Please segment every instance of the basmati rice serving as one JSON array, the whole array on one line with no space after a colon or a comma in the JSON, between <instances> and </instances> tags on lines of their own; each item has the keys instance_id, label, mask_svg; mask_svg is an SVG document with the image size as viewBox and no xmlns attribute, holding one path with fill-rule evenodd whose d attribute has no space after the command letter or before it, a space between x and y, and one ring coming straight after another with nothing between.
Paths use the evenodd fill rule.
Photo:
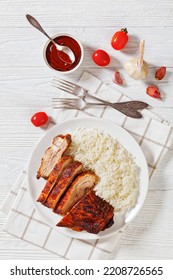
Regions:
<instances>
[{"instance_id":1,"label":"basmati rice serving","mask_svg":"<svg viewBox=\"0 0 173 280\"><path fill-rule=\"evenodd\" d=\"M76 160L80 160L87 169L91 169L98 175L100 179L94 189L97 195L104 199L108 202L114 207L115 213L120 214L131 209L135 205L138 193L139 180L138 177L138 169L131 154L115 139L108 134L97 129L93 128L92 129L80 128L75 131L72 135L72 142L67 154L73 155Z\"/></svg>"}]
</instances>

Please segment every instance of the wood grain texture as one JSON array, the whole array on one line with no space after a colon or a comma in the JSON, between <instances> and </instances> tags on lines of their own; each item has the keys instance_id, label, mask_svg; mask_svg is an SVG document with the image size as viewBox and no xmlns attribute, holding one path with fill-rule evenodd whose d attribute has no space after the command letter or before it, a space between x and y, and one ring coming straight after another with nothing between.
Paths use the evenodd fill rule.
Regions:
<instances>
[{"instance_id":1,"label":"wood grain texture","mask_svg":"<svg viewBox=\"0 0 173 280\"><path fill-rule=\"evenodd\" d=\"M166 119L173 124L173 8L173 0L148 0L142 1L137 0L95 1L63 0L58 1L52 0L43 1L25 0L0 0L0 129L1 133L0 142L0 150L1 190L0 205L2 204L8 192L22 169L26 167L34 147L45 131L31 126L30 117L37 111L45 111L52 116L51 99L63 93L50 86L52 79L57 74L46 67L42 55L43 47L46 41L42 34L32 28L24 17L28 12L37 18L50 35L60 32L70 33L78 37L84 45L85 56L81 68L73 74L66 77L70 80L77 81L84 70L91 72L105 82L110 81L115 70L120 70L125 80L125 85L120 89L131 98L148 102L152 107L152 111ZM172 181L173 159L173 147L156 171L151 183L146 201L138 217L127 227L118 244L115 259L173 259L173 239L172 235L173 229L172 217L173 207L173 190ZM59 259L56 255L50 252L46 252L36 246L22 241L2 231L6 218L4 214L0 212L0 259ZM139 43L142 38L146 40L145 58L149 65L149 75L145 81L139 82L130 79L122 68L129 57L137 56ZM110 40L114 32L123 27L127 27L129 31L129 43L121 53L111 49ZM92 51L99 48L106 50L111 56L111 64L105 69L96 66L91 59ZM145 94L146 86L153 83L159 86L163 98L162 102L151 98ZM167 74L164 80L157 82L154 78L155 68L162 65L167 66Z\"/></svg>"},{"instance_id":2,"label":"wood grain texture","mask_svg":"<svg viewBox=\"0 0 173 280\"><path fill-rule=\"evenodd\" d=\"M8 27L22 27L27 24L22 16L26 13L31 13L39 18L43 22L46 27L62 26L85 27L87 26L92 27L96 26L101 27L110 26L114 27L118 25L127 26L171 26L173 22L173 7L171 1L161 1L153 0L152 2L149 0L144 1L140 0L134 0L129 2L128 0L118 1L107 0L106 2L103 0L97 1L83 0L85 1L71 0L58 1L54 0L40 1L34 1L26 0L14 1L0 1L0 14L2 22L2 27L7 27L6 21L8 20Z\"/></svg>"}]
</instances>

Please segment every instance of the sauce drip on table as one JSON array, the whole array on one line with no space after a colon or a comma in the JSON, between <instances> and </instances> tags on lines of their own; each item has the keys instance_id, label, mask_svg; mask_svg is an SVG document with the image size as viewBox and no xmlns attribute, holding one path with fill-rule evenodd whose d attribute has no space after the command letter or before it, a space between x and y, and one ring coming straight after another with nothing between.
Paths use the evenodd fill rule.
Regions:
<instances>
[{"instance_id":1,"label":"sauce drip on table","mask_svg":"<svg viewBox=\"0 0 173 280\"><path fill-rule=\"evenodd\" d=\"M73 52L75 56L75 60L72 64L71 61L67 54L57 50L55 45L52 44L52 42L49 43L46 50L46 58L50 66L56 70L61 71L69 71L76 67L79 62L81 58L81 49L77 41L74 39L68 36L59 36L55 38L54 37L54 41L60 45L69 47ZM63 61L61 58L62 58L68 62Z\"/></svg>"}]
</instances>

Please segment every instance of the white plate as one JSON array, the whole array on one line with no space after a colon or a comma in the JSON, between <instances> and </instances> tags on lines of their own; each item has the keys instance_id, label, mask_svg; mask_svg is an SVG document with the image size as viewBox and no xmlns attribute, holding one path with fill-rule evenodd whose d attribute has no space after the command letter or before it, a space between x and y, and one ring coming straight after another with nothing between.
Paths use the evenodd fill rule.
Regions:
<instances>
[{"instance_id":1,"label":"white plate","mask_svg":"<svg viewBox=\"0 0 173 280\"><path fill-rule=\"evenodd\" d=\"M66 121L56 126L49 130L37 145L33 153L29 164L28 173L28 189L35 207L47 224L58 231L63 233L74 238L85 239L95 239L105 237L114 233L121 228L126 224L133 220L138 213L142 206L146 197L147 192L148 188L148 168L146 160L142 151L140 147L133 137L125 130L117 125L109 121L103 119L97 118L78 118ZM130 211L124 215L120 215L115 218L113 226L103 231L98 234L94 234L88 233L84 231L80 232L77 232L67 228L62 228L55 226L61 218L62 220L62 216L56 214L36 201L45 184L45 179L36 180L36 174L39 167L42 156L47 148L49 147L52 141L53 137L59 134L64 134L68 133L72 134L76 129L81 127L82 128L98 128L98 129L108 133L119 141L133 156L136 164L139 168L139 195L135 207Z\"/></svg>"}]
</instances>

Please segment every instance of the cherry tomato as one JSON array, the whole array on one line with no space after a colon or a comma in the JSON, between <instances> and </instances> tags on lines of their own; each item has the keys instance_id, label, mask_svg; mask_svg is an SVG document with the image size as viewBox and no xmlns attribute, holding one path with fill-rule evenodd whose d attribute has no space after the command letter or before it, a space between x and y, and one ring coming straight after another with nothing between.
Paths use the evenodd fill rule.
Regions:
<instances>
[{"instance_id":1,"label":"cherry tomato","mask_svg":"<svg viewBox=\"0 0 173 280\"><path fill-rule=\"evenodd\" d=\"M103 50L99 49L97 50L93 53L92 58L95 63L100 66L107 66L110 62L110 57L107 52L106 52Z\"/></svg>"},{"instance_id":2,"label":"cherry tomato","mask_svg":"<svg viewBox=\"0 0 173 280\"><path fill-rule=\"evenodd\" d=\"M44 112L38 112L34 114L31 118L31 122L32 122L34 126L38 127L42 126L46 124L48 120L48 117L46 113Z\"/></svg>"},{"instance_id":3,"label":"cherry tomato","mask_svg":"<svg viewBox=\"0 0 173 280\"><path fill-rule=\"evenodd\" d=\"M125 29L121 29L121 30L116 32L113 36L111 42L112 47L117 50L122 50L124 48L128 41L128 34L127 34L128 32L126 28Z\"/></svg>"}]
</instances>

